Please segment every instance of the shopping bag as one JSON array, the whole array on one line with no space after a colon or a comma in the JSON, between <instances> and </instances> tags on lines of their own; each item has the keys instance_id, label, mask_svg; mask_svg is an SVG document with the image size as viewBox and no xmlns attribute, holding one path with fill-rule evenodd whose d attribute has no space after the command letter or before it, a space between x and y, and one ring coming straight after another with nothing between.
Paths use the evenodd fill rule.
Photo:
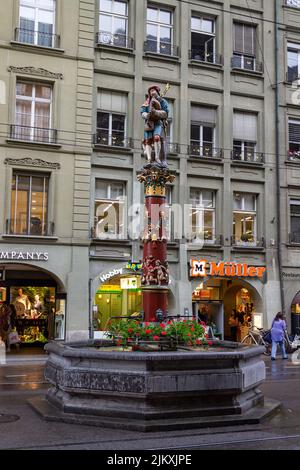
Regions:
<instances>
[{"instance_id":1,"label":"shopping bag","mask_svg":"<svg viewBox=\"0 0 300 470\"><path fill-rule=\"evenodd\" d=\"M15 344L20 342L20 339L17 331L13 331L9 333L9 342L10 346L11 344Z\"/></svg>"}]
</instances>

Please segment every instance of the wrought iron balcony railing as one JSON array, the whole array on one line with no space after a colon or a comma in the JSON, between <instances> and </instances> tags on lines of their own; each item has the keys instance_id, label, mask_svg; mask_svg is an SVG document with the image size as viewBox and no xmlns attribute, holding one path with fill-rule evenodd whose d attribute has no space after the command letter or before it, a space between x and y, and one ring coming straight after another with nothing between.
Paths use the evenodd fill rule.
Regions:
<instances>
[{"instance_id":1,"label":"wrought iron balcony railing","mask_svg":"<svg viewBox=\"0 0 300 470\"><path fill-rule=\"evenodd\" d=\"M199 49L194 49L194 48L190 50L189 51L189 59L191 60L205 63L210 64L222 65L223 63L223 59L221 55L213 53L208 53L203 50Z\"/></svg>"},{"instance_id":2,"label":"wrought iron balcony railing","mask_svg":"<svg viewBox=\"0 0 300 470\"><path fill-rule=\"evenodd\" d=\"M233 69L239 69L249 71L259 72L262 73L263 71L263 64L260 62L256 60L257 59L253 57L249 57L242 55L234 55L231 61L231 65Z\"/></svg>"},{"instance_id":3,"label":"wrought iron balcony railing","mask_svg":"<svg viewBox=\"0 0 300 470\"><path fill-rule=\"evenodd\" d=\"M152 53L162 55L172 56L175 57L179 57L179 50L178 46L175 46L170 43L149 39L147 39L144 43L144 52Z\"/></svg>"},{"instance_id":4,"label":"wrought iron balcony railing","mask_svg":"<svg viewBox=\"0 0 300 470\"><path fill-rule=\"evenodd\" d=\"M35 127L15 125L10 125L10 138L13 139L23 141L49 144L57 144L57 129L52 129Z\"/></svg>"},{"instance_id":5,"label":"wrought iron balcony railing","mask_svg":"<svg viewBox=\"0 0 300 470\"><path fill-rule=\"evenodd\" d=\"M32 236L53 236L54 232L54 222L46 223L42 222L39 217L33 217L22 219L6 219L6 234L9 235Z\"/></svg>"},{"instance_id":6,"label":"wrought iron balcony railing","mask_svg":"<svg viewBox=\"0 0 300 470\"><path fill-rule=\"evenodd\" d=\"M253 163L262 164L264 163L264 154L260 152L257 152L250 148L246 148L242 151L239 149L234 149L231 153L231 159L234 161L249 163Z\"/></svg>"},{"instance_id":7,"label":"wrought iron balcony railing","mask_svg":"<svg viewBox=\"0 0 300 470\"><path fill-rule=\"evenodd\" d=\"M101 32L101 31L96 34L96 41L97 45L103 45L119 47L129 49L134 49L134 39L122 34L114 34L107 32Z\"/></svg>"},{"instance_id":8,"label":"wrought iron balcony railing","mask_svg":"<svg viewBox=\"0 0 300 470\"><path fill-rule=\"evenodd\" d=\"M293 233L289 233L289 243L292 244L300 244L300 232L291 232Z\"/></svg>"},{"instance_id":9,"label":"wrought iron balcony railing","mask_svg":"<svg viewBox=\"0 0 300 470\"><path fill-rule=\"evenodd\" d=\"M285 0L285 5L288 6L296 8L299 8L300 10L300 0Z\"/></svg>"},{"instance_id":10,"label":"wrought iron balcony railing","mask_svg":"<svg viewBox=\"0 0 300 470\"><path fill-rule=\"evenodd\" d=\"M40 46L52 48L60 48L60 35L55 34L27 29L19 28L15 28L15 40L21 43Z\"/></svg>"},{"instance_id":11,"label":"wrought iron balcony railing","mask_svg":"<svg viewBox=\"0 0 300 470\"><path fill-rule=\"evenodd\" d=\"M188 155L203 158L211 158L222 159L223 157L223 149L219 148L215 148L211 142L203 142L203 144L199 144L201 143L194 141L190 141L190 145L188 148Z\"/></svg>"},{"instance_id":12,"label":"wrought iron balcony railing","mask_svg":"<svg viewBox=\"0 0 300 470\"><path fill-rule=\"evenodd\" d=\"M170 154L179 154L180 152L180 145L177 143L173 143L167 142L166 145L167 149L167 153Z\"/></svg>"},{"instance_id":13,"label":"wrought iron balcony railing","mask_svg":"<svg viewBox=\"0 0 300 470\"><path fill-rule=\"evenodd\" d=\"M97 131L93 138L93 142L95 146L115 147L119 147L128 149L132 149L133 147L133 142L132 138L126 138L124 137L124 133L119 132L115 132L111 134L109 134L101 129L97 129Z\"/></svg>"},{"instance_id":14,"label":"wrought iron balcony railing","mask_svg":"<svg viewBox=\"0 0 300 470\"><path fill-rule=\"evenodd\" d=\"M255 239L255 237L251 234L245 234L240 237L235 236L231 236L231 246L237 247L252 248L264 248L265 246L265 239L263 238L259 239Z\"/></svg>"}]
</instances>

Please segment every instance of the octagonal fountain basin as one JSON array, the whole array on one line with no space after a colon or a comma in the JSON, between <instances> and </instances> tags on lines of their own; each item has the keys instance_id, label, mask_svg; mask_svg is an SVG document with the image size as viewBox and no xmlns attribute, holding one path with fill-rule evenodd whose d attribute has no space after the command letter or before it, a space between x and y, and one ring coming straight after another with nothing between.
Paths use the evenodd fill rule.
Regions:
<instances>
[{"instance_id":1,"label":"octagonal fountain basin","mask_svg":"<svg viewBox=\"0 0 300 470\"><path fill-rule=\"evenodd\" d=\"M210 350L182 350L167 352L159 352L123 351L116 348L108 341L90 340L86 342L70 343L49 343L44 347L49 354L45 367L45 376L51 385L46 396L34 398L28 401L44 419L122 429L144 431L155 431L258 423L269 415L280 406L280 402L265 398L259 388L265 377L265 365L262 359L263 347L247 346L236 343L221 341L214 342Z\"/></svg>"}]
</instances>

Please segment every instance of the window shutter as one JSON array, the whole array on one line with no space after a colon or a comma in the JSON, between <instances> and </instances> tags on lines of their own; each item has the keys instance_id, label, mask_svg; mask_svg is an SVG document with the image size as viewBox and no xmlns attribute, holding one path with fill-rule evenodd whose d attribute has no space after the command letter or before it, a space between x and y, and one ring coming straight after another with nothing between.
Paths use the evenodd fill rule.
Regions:
<instances>
[{"instance_id":1,"label":"window shutter","mask_svg":"<svg viewBox=\"0 0 300 470\"><path fill-rule=\"evenodd\" d=\"M257 115L248 113L234 112L233 133L233 138L236 140L257 142Z\"/></svg>"},{"instance_id":2,"label":"window shutter","mask_svg":"<svg viewBox=\"0 0 300 470\"><path fill-rule=\"evenodd\" d=\"M105 111L126 114L127 108L127 94L123 93L113 92L102 90L98 90L97 105L98 109Z\"/></svg>"},{"instance_id":3,"label":"window shutter","mask_svg":"<svg viewBox=\"0 0 300 470\"><path fill-rule=\"evenodd\" d=\"M244 54L247 55L251 55L255 56L255 28L251 26L245 25L244 26Z\"/></svg>"},{"instance_id":4,"label":"window shutter","mask_svg":"<svg viewBox=\"0 0 300 470\"><path fill-rule=\"evenodd\" d=\"M200 106L192 106L191 109L191 120L192 122L196 122L200 124L204 124L213 127L216 125L216 110L217 109Z\"/></svg>"},{"instance_id":5,"label":"window shutter","mask_svg":"<svg viewBox=\"0 0 300 470\"><path fill-rule=\"evenodd\" d=\"M290 142L299 143L300 145L300 120L299 123L291 122L289 122L289 140Z\"/></svg>"},{"instance_id":6,"label":"window shutter","mask_svg":"<svg viewBox=\"0 0 300 470\"><path fill-rule=\"evenodd\" d=\"M238 23L235 23L234 26L234 51L236 52L243 53L243 42L244 44L243 37L243 25Z\"/></svg>"}]
</instances>

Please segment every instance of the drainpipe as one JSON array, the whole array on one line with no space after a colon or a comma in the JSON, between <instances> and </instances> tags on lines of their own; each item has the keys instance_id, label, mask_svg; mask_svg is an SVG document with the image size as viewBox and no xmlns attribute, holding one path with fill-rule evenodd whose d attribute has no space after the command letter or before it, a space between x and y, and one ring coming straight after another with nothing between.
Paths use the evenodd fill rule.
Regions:
<instances>
[{"instance_id":1,"label":"drainpipe","mask_svg":"<svg viewBox=\"0 0 300 470\"><path fill-rule=\"evenodd\" d=\"M281 306L282 313L285 313L285 304L284 283L282 273L282 251L281 228L281 217L280 198L281 194L280 183L280 150L279 127L279 98L280 100L279 92L280 70L279 68L280 64L279 58L280 48L280 37L279 24L281 4L281 0L275 0L275 26L276 30L275 39L275 131L276 135L275 139L276 145L276 201L277 223L277 246L278 264L280 288Z\"/></svg>"}]
</instances>

